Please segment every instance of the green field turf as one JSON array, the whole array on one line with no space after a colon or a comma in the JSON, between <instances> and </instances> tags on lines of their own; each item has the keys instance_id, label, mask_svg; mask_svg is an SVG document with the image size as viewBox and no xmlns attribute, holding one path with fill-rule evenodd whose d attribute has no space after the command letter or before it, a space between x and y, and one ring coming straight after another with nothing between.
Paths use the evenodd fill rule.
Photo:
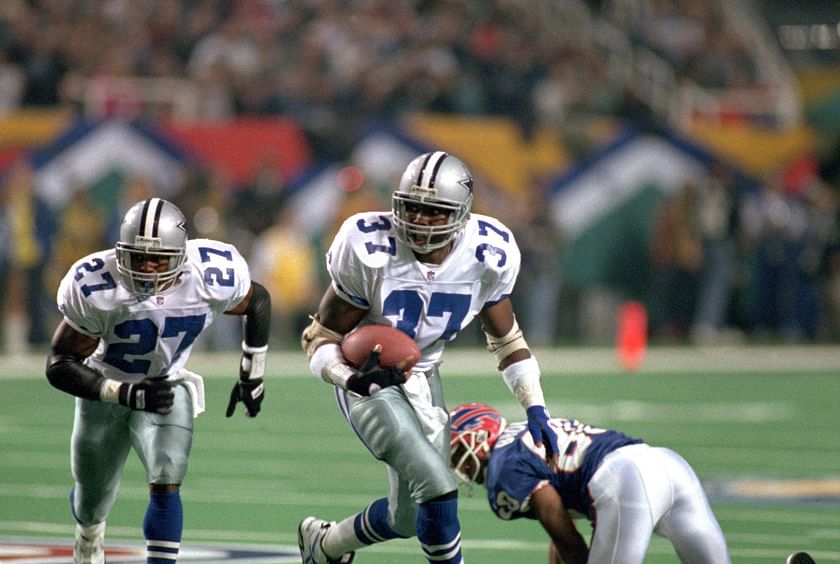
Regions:
<instances>
[{"instance_id":1,"label":"green field turf","mask_svg":"<svg viewBox=\"0 0 840 564\"><path fill-rule=\"evenodd\" d=\"M698 351L651 351L645 365L634 374L621 373L608 350L559 350L539 352L548 407L553 414L576 418L598 426L609 426L680 452L693 466L705 484L736 563L781 563L793 550L809 550L818 563L840 562L840 349L765 349ZM349 515L385 493L385 468L368 455L339 414L330 388L309 375L302 354L270 353L267 398L259 418L223 417L237 362L236 354L196 354L189 366L206 377L208 411L198 418L190 469L182 491L185 514L184 548L215 543L295 547L297 522L310 513L334 520ZM68 509L70 437L74 400L50 387L44 378L42 356L21 359L2 358L0 381L0 540L45 539L72 542L72 523ZM480 488L474 498L461 497L460 509L466 562L486 564L545 563L546 538L536 522L501 522L489 510ZM490 402L513 421L522 414L492 366L492 355L482 350L456 349L448 353L442 370L449 408L466 401ZM142 542L141 524L148 496L138 460L130 455L120 496L109 520L108 541ZM407 540L364 549L355 561L364 563L423 562L415 540ZM654 536L647 563L677 562L668 543Z\"/></svg>"}]
</instances>

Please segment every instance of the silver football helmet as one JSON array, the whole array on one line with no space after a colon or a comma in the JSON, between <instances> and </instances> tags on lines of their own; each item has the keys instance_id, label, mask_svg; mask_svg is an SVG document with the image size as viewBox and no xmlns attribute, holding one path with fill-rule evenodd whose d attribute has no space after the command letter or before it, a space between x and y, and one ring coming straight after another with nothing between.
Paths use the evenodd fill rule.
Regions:
<instances>
[{"instance_id":1,"label":"silver football helmet","mask_svg":"<svg viewBox=\"0 0 840 564\"><path fill-rule=\"evenodd\" d=\"M116 244L117 266L122 284L134 294L145 297L157 294L169 288L182 271L186 261L186 243L187 239L186 220L179 208L170 202L159 198L150 198L133 205L125 215L120 228L119 240ZM156 262L159 266L154 270L148 269L148 262Z\"/></svg>"},{"instance_id":2,"label":"silver football helmet","mask_svg":"<svg viewBox=\"0 0 840 564\"><path fill-rule=\"evenodd\" d=\"M441 151L436 151L421 155L412 160L404 171L399 184L392 197L393 220L397 230L398 238L416 252L425 254L448 244L463 228L469 219L473 198L473 178L467 167L460 159ZM410 221L408 211L413 206L420 206L437 208L446 212L448 216L446 223L439 225L425 225Z\"/></svg>"}]
</instances>

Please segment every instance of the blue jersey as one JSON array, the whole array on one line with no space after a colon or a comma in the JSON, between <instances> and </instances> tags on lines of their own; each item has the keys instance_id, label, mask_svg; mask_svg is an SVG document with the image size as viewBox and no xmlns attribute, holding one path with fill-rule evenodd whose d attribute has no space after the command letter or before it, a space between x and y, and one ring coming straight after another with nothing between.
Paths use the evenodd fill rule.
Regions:
<instances>
[{"instance_id":1,"label":"blue jersey","mask_svg":"<svg viewBox=\"0 0 840 564\"><path fill-rule=\"evenodd\" d=\"M550 423L557 433L560 456L560 472L551 472L545 461L544 448L536 448L525 422L512 424L500 436L493 448L486 475L486 487L491 508L499 518L507 520L525 517L536 518L530 507L531 494L544 484L551 484L561 497L564 505L572 514L584 515L592 520L592 501L588 491L589 481L606 455L622 446L644 442L617 431L596 428L573 420L554 418Z\"/></svg>"}]
</instances>

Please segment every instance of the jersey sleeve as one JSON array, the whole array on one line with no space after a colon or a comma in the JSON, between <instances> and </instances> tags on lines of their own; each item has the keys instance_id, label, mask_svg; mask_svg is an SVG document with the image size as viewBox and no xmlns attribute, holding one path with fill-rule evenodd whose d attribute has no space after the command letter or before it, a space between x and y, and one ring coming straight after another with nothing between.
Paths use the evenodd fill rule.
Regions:
<instances>
[{"instance_id":1,"label":"jersey sleeve","mask_svg":"<svg viewBox=\"0 0 840 564\"><path fill-rule=\"evenodd\" d=\"M207 239L196 239L188 241L189 260L194 263L203 282L204 293L208 302L218 311L226 311L236 306L246 296L251 285L250 269L246 261L234 245L228 243Z\"/></svg>"},{"instance_id":2,"label":"jersey sleeve","mask_svg":"<svg viewBox=\"0 0 840 564\"><path fill-rule=\"evenodd\" d=\"M530 500L533 492L548 483L547 479L535 472L526 459L509 457L498 467L492 479L488 481L488 495L490 504L493 511L499 518L506 520L522 518L534 518L530 505Z\"/></svg>"},{"instance_id":3,"label":"jersey sleeve","mask_svg":"<svg viewBox=\"0 0 840 564\"><path fill-rule=\"evenodd\" d=\"M510 229L497 219L485 215L473 214L471 229L475 243L474 257L484 265L482 292L481 298L487 308L510 296L515 286L521 266L521 254L513 233Z\"/></svg>"},{"instance_id":4,"label":"jersey sleeve","mask_svg":"<svg viewBox=\"0 0 840 564\"><path fill-rule=\"evenodd\" d=\"M100 338L106 331L106 315L96 308L93 300L89 299L89 295L85 295L85 288L90 288L88 279L93 275L81 265L98 264L97 259L91 261L86 257L74 263L60 283L57 292L57 306L64 318L73 328L81 333L93 338Z\"/></svg>"},{"instance_id":5,"label":"jersey sleeve","mask_svg":"<svg viewBox=\"0 0 840 564\"><path fill-rule=\"evenodd\" d=\"M326 264L335 291L343 299L363 309L369 309L372 290L371 286L376 271L383 268L396 251L396 243L392 230L392 224L388 213L369 212L354 215L345 220L335 237L327 253Z\"/></svg>"}]
</instances>

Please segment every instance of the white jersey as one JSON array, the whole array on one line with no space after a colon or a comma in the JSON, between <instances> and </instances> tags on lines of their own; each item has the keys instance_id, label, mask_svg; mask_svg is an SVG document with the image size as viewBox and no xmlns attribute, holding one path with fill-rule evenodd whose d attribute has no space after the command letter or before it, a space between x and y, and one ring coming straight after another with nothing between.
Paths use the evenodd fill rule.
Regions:
<instances>
[{"instance_id":1,"label":"white jersey","mask_svg":"<svg viewBox=\"0 0 840 564\"><path fill-rule=\"evenodd\" d=\"M84 362L109 378L124 382L136 382L145 378L174 375L185 366L197 337L219 314L236 306L248 292L251 282L247 263L234 246L214 240L196 239L187 241L187 260L183 271L173 287L159 294L140 300L119 282L115 249L105 250L88 255L75 263L61 281L57 294L58 307L67 322L76 330L100 341L96 351Z\"/></svg>"},{"instance_id":2,"label":"white jersey","mask_svg":"<svg viewBox=\"0 0 840 564\"><path fill-rule=\"evenodd\" d=\"M418 261L411 250L399 241L389 212L366 212L353 215L344 221L327 254L327 268L338 296L369 312L362 323L388 324L396 327L415 339L422 353L415 370L423 371L439 362L446 342L453 340L483 308L507 298L512 291L520 268L520 252L511 231L497 219L473 213L466 226L456 238L452 249L441 265L425 264Z\"/></svg>"}]
</instances>

